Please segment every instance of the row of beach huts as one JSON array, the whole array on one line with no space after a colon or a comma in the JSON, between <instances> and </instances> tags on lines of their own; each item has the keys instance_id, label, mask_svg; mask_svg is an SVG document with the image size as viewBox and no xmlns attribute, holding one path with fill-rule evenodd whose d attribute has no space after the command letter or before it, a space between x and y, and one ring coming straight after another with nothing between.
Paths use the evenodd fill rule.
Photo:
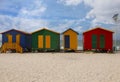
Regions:
<instances>
[{"instance_id":1,"label":"row of beach huts","mask_svg":"<svg viewBox=\"0 0 120 82\"><path fill-rule=\"evenodd\" d=\"M2 41L1 52L5 53L10 50L10 51L22 53L25 52L45 52L49 51L53 52L57 52L61 51L60 46L60 35L62 35L62 41L63 51L77 51L79 41L78 38L79 33L70 28L65 31L62 33L61 34L57 32L44 28L39 30L38 30L32 33L29 33L14 29L9 30L1 33L2 35ZM91 51L91 50L103 52L112 52L113 50L113 34L114 32L100 27L96 27L96 28L91 29L84 32L83 33L83 51Z\"/></svg>"}]
</instances>

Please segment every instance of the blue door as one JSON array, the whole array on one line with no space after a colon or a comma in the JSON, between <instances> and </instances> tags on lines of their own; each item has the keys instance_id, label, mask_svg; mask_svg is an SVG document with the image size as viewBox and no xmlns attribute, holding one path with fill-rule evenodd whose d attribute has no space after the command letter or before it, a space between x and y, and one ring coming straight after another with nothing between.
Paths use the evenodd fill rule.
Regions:
<instances>
[{"instance_id":1,"label":"blue door","mask_svg":"<svg viewBox=\"0 0 120 82\"><path fill-rule=\"evenodd\" d=\"M70 36L69 35L65 35L64 39L65 41L64 40L65 44L64 43L65 47L66 48L70 48Z\"/></svg>"}]
</instances>

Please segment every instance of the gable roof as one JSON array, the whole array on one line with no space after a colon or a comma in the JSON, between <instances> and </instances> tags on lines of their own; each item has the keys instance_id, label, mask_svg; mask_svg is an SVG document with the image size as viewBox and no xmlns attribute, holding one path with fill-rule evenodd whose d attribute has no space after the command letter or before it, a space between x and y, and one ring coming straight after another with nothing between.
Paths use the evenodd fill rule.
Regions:
<instances>
[{"instance_id":1,"label":"gable roof","mask_svg":"<svg viewBox=\"0 0 120 82\"><path fill-rule=\"evenodd\" d=\"M41 29L33 32L32 33L32 34L40 31L45 30L58 34L61 34L59 33L54 31L44 28Z\"/></svg>"},{"instance_id":2,"label":"gable roof","mask_svg":"<svg viewBox=\"0 0 120 82\"><path fill-rule=\"evenodd\" d=\"M14 30L12 31L16 31L24 34L31 34L23 31L22 31L15 29L11 29L0 33L1 34Z\"/></svg>"},{"instance_id":3,"label":"gable roof","mask_svg":"<svg viewBox=\"0 0 120 82\"><path fill-rule=\"evenodd\" d=\"M100 29L110 32L115 33L112 31L104 28L98 27L91 29L84 32L83 33L83 34L90 31L98 29Z\"/></svg>"},{"instance_id":4,"label":"gable roof","mask_svg":"<svg viewBox=\"0 0 120 82\"><path fill-rule=\"evenodd\" d=\"M69 30L71 30L77 34L79 35L79 33L74 30L70 28L68 29L61 34L63 34Z\"/></svg>"}]
</instances>

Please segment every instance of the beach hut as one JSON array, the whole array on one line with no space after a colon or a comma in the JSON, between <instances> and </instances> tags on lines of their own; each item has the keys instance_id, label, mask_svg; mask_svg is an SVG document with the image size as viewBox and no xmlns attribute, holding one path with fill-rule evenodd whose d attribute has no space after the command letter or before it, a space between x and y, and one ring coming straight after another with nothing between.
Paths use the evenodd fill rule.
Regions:
<instances>
[{"instance_id":1,"label":"beach hut","mask_svg":"<svg viewBox=\"0 0 120 82\"><path fill-rule=\"evenodd\" d=\"M104 52L108 51L112 51L113 47L113 34L114 32L100 27L96 27L96 28L91 29L84 32L83 33L83 46L84 50L94 50L97 51L95 50L100 51L106 51Z\"/></svg>"},{"instance_id":2,"label":"beach hut","mask_svg":"<svg viewBox=\"0 0 120 82\"><path fill-rule=\"evenodd\" d=\"M44 28L39 30L38 30L32 33L32 50L35 51L39 51L37 52L44 51L59 51L60 49L60 33L54 31Z\"/></svg>"},{"instance_id":3,"label":"beach hut","mask_svg":"<svg viewBox=\"0 0 120 82\"><path fill-rule=\"evenodd\" d=\"M13 29L0 33L2 34L2 44L1 51L4 52L8 51L9 50L22 53L22 52L27 51L29 51L31 48L31 35L30 34L19 30Z\"/></svg>"},{"instance_id":4,"label":"beach hut","mask_svg":"<svg viewBox=\"0 0 120 82\"><path fill-rule=\"evenodd\" d=\"M75 50L73 51L77 50L78 44L78 37L79 33L70 28L68 29L62 33L63 35L63 44L64 50Z\"/></svg>"}]
</instances>

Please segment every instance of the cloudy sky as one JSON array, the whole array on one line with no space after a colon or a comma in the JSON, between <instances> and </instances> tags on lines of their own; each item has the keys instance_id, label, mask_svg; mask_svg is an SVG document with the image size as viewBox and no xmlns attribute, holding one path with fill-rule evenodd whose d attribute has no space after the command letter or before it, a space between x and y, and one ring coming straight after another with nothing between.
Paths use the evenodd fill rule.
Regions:
<instances>
[{"instance_id":1,"label":"cloudy sky","mask_svg":"<svg viewBox=\"0 0 120 82\"><path fill-rule=\"evenodd\" d=\"M69 28L72 28L80 33L81 33L84 31L94 27L99 26L109 29L114 29L115 26L112 17L114 14L119 13L120 15L120 0L0 0L0 32L10 29L14 28L29 32L32 32L44 27L54 30L58 32L62 32ZM119 30L119 27L118 28Z\"/></svg>"}]
</instances>

